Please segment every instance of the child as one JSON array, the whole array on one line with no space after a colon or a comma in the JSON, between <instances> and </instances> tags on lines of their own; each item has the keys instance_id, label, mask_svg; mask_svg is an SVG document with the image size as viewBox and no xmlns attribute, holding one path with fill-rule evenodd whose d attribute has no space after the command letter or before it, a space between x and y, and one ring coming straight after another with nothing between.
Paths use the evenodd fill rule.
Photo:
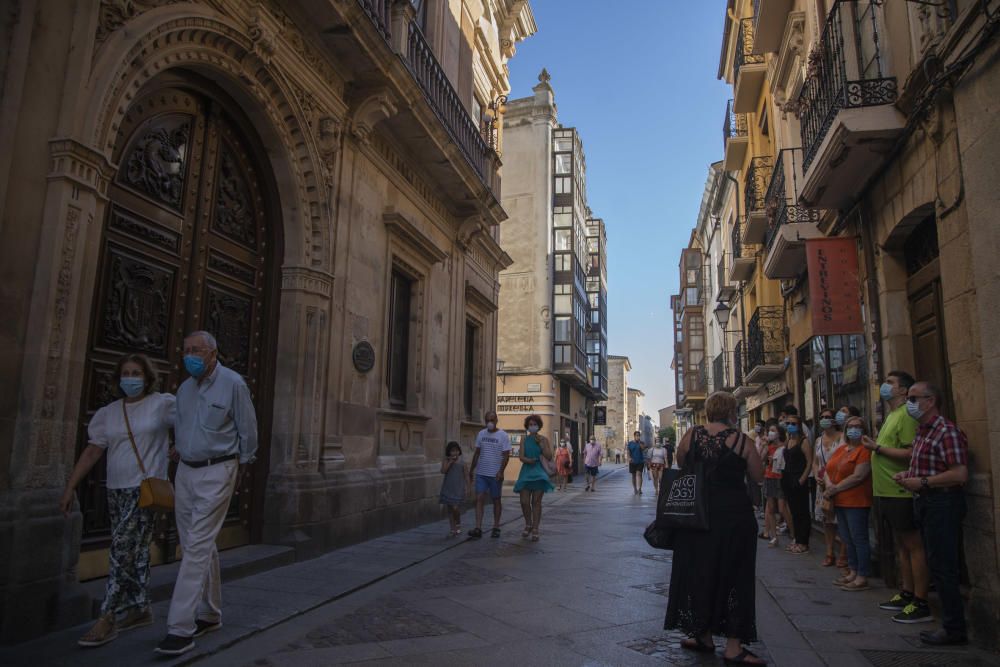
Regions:
<instances>
[{"instance_id":1,"label":"child","mask_svg":"<svg viewBox=\"0 0 1000 667\"><path fill-rule=\"evenodd\" d=\"M449 538L461 534L460 520L461 506L466 494L466 477L465 466L461 459L462 454L460 444L451 440L447 445L441 467L441 472L445 475L440 492L440 502L448 508L450 527Z\"/></svg>"}]
</instances>

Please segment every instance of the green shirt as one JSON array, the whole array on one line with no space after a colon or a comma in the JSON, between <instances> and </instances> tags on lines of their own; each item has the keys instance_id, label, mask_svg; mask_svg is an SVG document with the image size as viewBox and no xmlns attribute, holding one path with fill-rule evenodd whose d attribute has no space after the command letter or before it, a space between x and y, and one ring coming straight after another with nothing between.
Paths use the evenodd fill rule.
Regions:
<instances>
[{"instance_id":1,"label":"green shirt","mask_svg":"<svg viewBox=\"0 0 1000 667\"><path fill-rule=\"evenodd\" d=\"M909 469L909 462L895 460L873 452L871 459L873 493L874 497L902 497L909 498L913 495L904 489L892 479L895 474ZM918 425L917 421L908 415L905 403L889 413L878 435L877 442L882 448L902 448L909 447L915 437Z\"/></svg>"}]
</instances>

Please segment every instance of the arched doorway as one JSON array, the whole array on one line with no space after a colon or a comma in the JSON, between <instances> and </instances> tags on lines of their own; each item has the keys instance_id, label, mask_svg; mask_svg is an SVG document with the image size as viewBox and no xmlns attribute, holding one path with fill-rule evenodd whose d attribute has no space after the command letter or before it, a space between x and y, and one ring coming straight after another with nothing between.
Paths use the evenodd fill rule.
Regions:
<instances>
[{"instance_id":1,"label":"arched doorway","mask_svg":"<svg viewBox=\"0 0 1000 667\"><path fill-rule=\"evenodd\" d=\"M158 367L161 391L174 391L184 378L180 366L183 335L194 329L209 330L218 338L220 361L243 375L250 387L260 422L260 448L256 466L234 499L219 541L223 548L258 540L268 459L273 380L273 354L277 316L275 268L280 252L280 230L272 176L267 159L250 125L237 106L198 76L178 73L159 77L138 96L119 126L113 157L119 169L111 185L102 235L87 359L78 450L86 446L86 425L95 410L114 399L117 379L111 376L116 359L125 352L145 352ZM80 579L103 574L109 529L104 488L104 465L101 461L78 492L84 520ZM162 517L154 536L153 562L172 561L177 546L172 517Z\"/></svg>"}]
</instances>

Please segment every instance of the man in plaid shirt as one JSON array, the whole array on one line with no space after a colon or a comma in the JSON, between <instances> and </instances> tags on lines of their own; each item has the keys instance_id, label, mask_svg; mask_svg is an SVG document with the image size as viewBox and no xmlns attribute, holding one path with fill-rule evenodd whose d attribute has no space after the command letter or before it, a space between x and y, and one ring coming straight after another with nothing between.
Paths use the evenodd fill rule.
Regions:
<instances>
[{"instance_id":1,"label":"man in plaid shirt","mask_svg":"<svg viewBox=\"0 0 1000 667\"><path fill-rule=\"evenodd\" d=\"M909 470L895 474L894 478L902 487L914 493L915 520L920 528L930 571L942 603L943 629L935 631L921 631L921 641L934 645L966 644L967 640L963 601L959 589L959 573L961 526L966 510L963 486L968 478L968 453L966 436L956 425L940 414L943 398L942 390L927 382L917 382L908 389L906 411L920 423L913 443Z\"/></svg>"}]
</instances>

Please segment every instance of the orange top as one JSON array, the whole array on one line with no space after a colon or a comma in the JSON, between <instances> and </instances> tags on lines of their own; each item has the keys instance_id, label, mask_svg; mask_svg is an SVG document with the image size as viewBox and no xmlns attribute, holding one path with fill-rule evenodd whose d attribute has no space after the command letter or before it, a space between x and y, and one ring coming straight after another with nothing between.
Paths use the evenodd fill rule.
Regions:
<instances>
[{"instance_id":1,"label":"orange top","mask_svg":"<svg viewBox=\"0 0 1000 667\"><path fill-rule=\"evenodd\" d=\"M774 457L777 450L784 446L782 443L776 442L769 442L767 445L766 459L765 464L765 477L772 479L781 479L782 473L773 470Z\"/></svg>"},{"instance_id":2,"label":"orange top","mask_svg":"<svg viewBox=\"0 0 1000 667\"><path fill-rule=\"evenodd\" d=\"M826 467L826 471L832 483L837 484L853 474L857 466L863 464L870 464L871 452L865 447L858 445L852 451L846 446L839 447L832 455ZM833 502L836 507L855 508L872 507L872 482L870 474L861 484L840 492L833 496Z\"/></svg>"}]
</instances>

